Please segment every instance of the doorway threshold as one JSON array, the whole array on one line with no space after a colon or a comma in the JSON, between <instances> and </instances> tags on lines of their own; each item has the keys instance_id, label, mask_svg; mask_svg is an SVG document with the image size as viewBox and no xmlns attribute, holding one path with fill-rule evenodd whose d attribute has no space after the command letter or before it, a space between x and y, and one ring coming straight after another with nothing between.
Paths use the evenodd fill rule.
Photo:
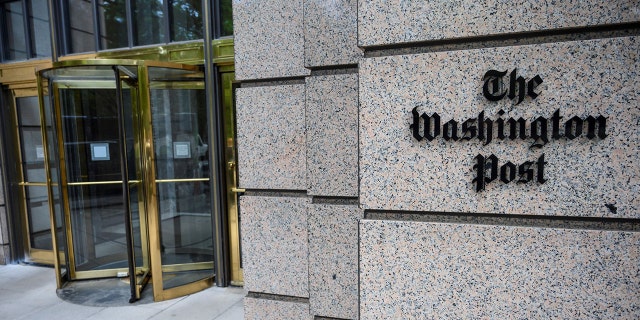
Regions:
<instances>
[{"instance_id":1,"label":"doorway threshold","mask_svg":"<svg viewBox=\"0 0 640 320\"><path fill-rule=\"evenodd\" d=\"M146 286L141 293L141 298L133 303L128 303L131 296L131 291L128 278L110 278L106 279L82 280L69 282L62 288L56 290L57 296L64 301L84 306L105 307L111 307L135 305L153 303L153 292L151 282Z\"/></svg>"}]
</instances>

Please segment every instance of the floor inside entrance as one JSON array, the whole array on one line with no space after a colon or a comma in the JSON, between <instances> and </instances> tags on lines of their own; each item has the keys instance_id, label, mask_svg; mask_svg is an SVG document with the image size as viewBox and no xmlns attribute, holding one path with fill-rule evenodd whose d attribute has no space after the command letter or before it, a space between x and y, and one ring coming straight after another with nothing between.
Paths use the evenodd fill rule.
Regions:
<instances>
[{"instance_id":1,"label":"floor inside entrance","mask_svg":"<svg viewBox=\"0 0 640 320\"><path fill-rule=\"evenodd\" d=\"M188 296L161 302L153 302L149 286L144 292L146 297L133 304L128 303L129 285L117 279L99 281L112 281L108 283L93 282L98 290L91 290L92 283L82 281L83 286L68 287L56 293L55 275L53 268L24 265L0 265L0 319L91 319L95 320L106 319L184 319L235 320L244 318L242 299L244 295L243 289L232 287L224 288L214 287ZM102 290L104 286L109 286L109 290ZM58 295L64 296L62 300Z\"/></svg>"}]
</instances>

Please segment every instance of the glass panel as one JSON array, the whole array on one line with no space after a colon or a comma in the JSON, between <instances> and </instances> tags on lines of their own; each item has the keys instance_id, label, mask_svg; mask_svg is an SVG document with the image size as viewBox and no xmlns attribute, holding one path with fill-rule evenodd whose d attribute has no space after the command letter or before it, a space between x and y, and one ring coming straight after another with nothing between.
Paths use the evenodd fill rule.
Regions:
<instances>
[{"instance_id":1,"label":"glass panel","mask_svg":"<svg viewBox=\"0 0 640 320\"><path fill-rule=\"evenodd\" d=\"M49 177L51 181L50 185L52 198L50 200L50 204L54 218L55 240L57 245L55 258L58 264L56 271L60 273L57 274L57 285L59 289L62 285L63 281L67 274L66 237L65 224L60 195L61 185L59 184L58 157L57 139L54 128L55 124L52 120L55 116L51 107L49 92L48 81L45 79L41 79L43 88L42 91L43 114L45 115L46 128L47 150L48 153L47 162L49 169Z\"/></svg>"},{"instance_id":2,"label":"glass panel","mask_svg":"<svg viewBox=\"0 0 640 320\"><path fill-rule=\"evenodd\" d=\"M16 99L16 105L19 119L18 128L20 138L20 142L22 161L22 170L25 182L29 182L46 183L44 156L44 149L42 140L40 118L38 101L38 97L24 97ZM24 199L30 239L30 247L34 249L52 250L52 241L51 236L47 188L43 186L24 187Z\"/></svg>"},{"instance_id":3,"label":"glass panel","mask_svg":"<svg viewBox=\"0 0 640 320\"><path fill-rule=\"evenodd\" d=\"M201 0L166 0L170 1L171 19L171 41L182 41L202 39L203 25L202 27L201 4Z\"/></svg>"},{"instance_id":4,"label":"glass panel","mask_svg":"<svg viewBox=\"0 0 640 320\"><path fill-rule=\"evenodd\" d=\"M171 181L157 182L158 204L160 215L160 233L163 288L168 289L213 276L213 236L209 181L181 181L179 180L209 177L207 118L204 89L151 89L152 122L156 163L156 179L161 180L166 179ZM150 70L150 74L157 74L160 69Z\"/></svg>"},{"instance_id":5,"label":"glass panel","mask_svg":"<svg viewBox=\"0 0 640 320\"><path fill-rule=\"evenodd\" d=\"M4 26L1 28L5 33L6 38L5 43L6 46L3 54L4 60L10 61L11 60L22 60L28 58L27 53L26 40L23 9L21 0L2 4L4 16Z\"/></svg>"},{"instance_id":6,"label":"glass panel","mask_svg":"<svg viewBox=\"0 0 640 320\"><path fill-rule=\"evenodd\" d=\"M27 201L27 209L29 221L29 228L31 248L49 250L53 250L49 214L48 195L46 187L26 187L25 193Z\"/></svg>"},{"instance_id":7,"label":"glass panel","mask_svg":"<svg viewBox=\"0 0 640 320\"><path fill-rule=\"evenodd\" d=\"M163 9L163 0L139 0L141 1L132 0L134 20L134 33L136 38L134 41L134 45L147 45L161 43L165 43L164 25L165 21Z\"/></svg>"},{"instance_id":8,"label":"glass panel","mask_svg":"<svg viewBox=\"0 0 640 320\"><path fill-rule=\"evenodd\" d=\"M232 0L220 0L220 26L221 24L220 31L220 36L233 36L233 30L232 7Z\"/></svg>"},{"instance_id":9,"label":"glass panel","mask_svg":"<svg viewBox=\"0 0 640 320\"><path fill-rule=\"evenodd\" d=\"M69 32L71 39L71 53L78 53L83 52L96 51L94 32L93 17L92 2L85 0L68 0L69 20Z\"/></svg>"},{"instance_id":10,"label":"glass panel","mask_svg":"<svg viewBox=\"0 0 640 320\"><path fill-rule=\"evenodd\" d=\"M42 57L51 57L51 39L49 21L48 0L31 0L31 13L30 18L33 46L35 49L35 56L39 58Z\"/></svg>"},{"instance_id":11,"label":"glass panel","mask_svg":"<svg viewBox=\"0 0 640 320\"><path fill-rule=\"evenodd\" d=\"M68 183L73 184L68 187L74 251L76 270L81 271L123 268L128 267L125 216L126 207L123 202L122 178L120 157L116 93L114 89L67 89L60 92ZM125 114L131 115L131 91L123 90L125 106ZM134 152L129 152L129 166L135 170ZM72 185L78 182L94 183L110 181L114 183L82 185ZM133 139L127 139L127 150L133 150ZM133 132L132 126L127 126L127 136L131 137ZM133 210L138 210L136 205ZM137 192L134 196L137 199Z\"/></svg>"},{"instance_id":12,"label":"glass panel","mask_svg":"<svg viewBox=\"0 0 640 320\"><path fill-rule=\"evenodd\" d=\"M128 47L128 33L127 28L126 5L125 0L98 0L98 10L100 25L100 35L101 49L107 49Z\"/></svg>"}]
</instances>

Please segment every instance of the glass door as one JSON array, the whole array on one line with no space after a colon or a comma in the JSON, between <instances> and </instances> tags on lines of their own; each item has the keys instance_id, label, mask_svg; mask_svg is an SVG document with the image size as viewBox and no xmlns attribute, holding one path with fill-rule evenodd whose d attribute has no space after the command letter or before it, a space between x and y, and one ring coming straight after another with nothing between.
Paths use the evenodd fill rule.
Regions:
<instances>
[{"instance_id":1,"label":"glass door","mask_svg":"<svg viewBox=\"0 0 640 320\"><path fill-rule=\"evenodd\" d=\"M68 267L68 279L72 280L111 277L128 277L131 287L131 299L136 300L148 278L149 270L146 229L143 214L144 200L140 191L141 175L140 162L135 149L139 142L139 117L133 116L138 110L137 78L134 71L116 66L84 66L48 70L42 73L48 80L47 88L53 105L50 114L55 121L55 134L48 140L50 149L55 150L52 162L61 164L52 175L59 174L58 188L52 187L62 195L62 215L52 209L52 214L57 220L60 215L66 228L65 262L60 264Z\"/></svg>"},{"instance_id":2,"label":"glass door","mask_svg":"<svg viewBox=\"0 0 640 320\"><path fill-rule=\"evenodd\" d=\"M19 181L20 193L20 199L19 203L25 237L24 241L25 247L25 261L46 264L53 264L53 245L51 235L51 224L49 212L49 202L46 179L44 146L41 131L43 125L40 118L40 111L37 96L20 96L15 98L13 117L14 128L16 129L16 136L19 141L15 144L18 150L17 154L19 166L16 168ZM50 123L44 125L50 128Z\"/></svg>"},{"instance_id":3,"label":"glass door","mask_svg":"<svg viewBox=\"0 0 640 320\"><path fill-rule=\"evenodd\" d=\"M212 217L209 154L208 124L204 85L202 74L194 74L188 71L158 67L148 68L149 100L150 109L148 114L151 130L152 150L148 150L153 159L154 166L149 166L149 176L152 181L149 185L154 207L150 211L150 239L160 250L151 252L154 274L153 278L154 296L156 300L164 300L201 290L212 285L214 272L213 241L214 235Z\"/></svg>"},{"instance_id":4,"label":"glass door","mask_svg":"<svg viewBox=\"0 0 640 320\"><path fill-rule=\"evenodd\" d=\"M210 180L208 123L202 72L196 67L171 64L124 60L64 61L40 73L43 96L49 94L55 132L48 138L51 161L51 194L59 193L61 200L60 210L51 209L51 217L59 220L65 230L64 245L53 246L65 251L60 260L59 276L68 271L68 280L111 277L129 277L132 301L138 299L147 280L152 279L155 300L166 300L210 287L214 278L212 206Z\"/></svg>"}]
</instances>

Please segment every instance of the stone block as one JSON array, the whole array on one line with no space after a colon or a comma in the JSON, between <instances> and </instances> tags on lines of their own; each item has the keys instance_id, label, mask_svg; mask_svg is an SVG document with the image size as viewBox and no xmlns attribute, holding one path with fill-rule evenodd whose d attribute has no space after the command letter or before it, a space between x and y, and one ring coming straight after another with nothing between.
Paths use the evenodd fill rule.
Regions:
<instances>
[{"instance_id":1,"label":"stone block","mask_svg":"<svg viewBox=\"0 0 640 320\"><path fill-rule=\"evenodd\" d=\"M310 77L306 78L306 98L307 158L307 165L308 193L312 195L357 197L358 193L358 91L357 74L343 74L326 76Z\"/></svg>"},{"instance_id":2,"label":"stone block","mask_svg":"<svg viewBox=\"0 0 640 320\"><path fill-rule=\"evenodd\" d=\"M357 46L357 0L339 0L335 1L315 0L304 0L305 58L305 67L311 67L337 65L356 64L364 54Z\"/></svg>"},{"instance_id":3,"label":"stone block","mask_svg":"<svg viewBox=\"0 0 640 320\"><path fill-rule=\"evenodd\" d=\"M280 1L276 0L253 1L233 0L233 20L243 22L234 25L235 74L236 80L297 77L309 75L310 71L304 67L304 38L303 15L303 0Z\"/></svg>"},{"instance_id":4,"label":"stone block","mask_svg":"<svg viewBox=\"0 0 640 320\"><path fill-rule=\"evenodd\" d=\"M581 27L640 21L640 1L617 0L605 2L593 0L577 1L530 1L526 0L508 1L489 0L480 2L469 0L453 2L445 0L429 1L407 1L359 0L358 5L358 46L375 46L468 37Z\"/></svg>"},{"instance_id":5,"label":"stone block","mask_svg":"<svg viewBox=\"0 0 640 320\"><path fill-rule=\"evenodd\" d=\"M621 37L604 39L383 57L364 59L359 69L360 101L360 159L360 199L364 209L446 212L469 212L536 215L640 218L640 129L638 125L640 93L639 37ZM505 94L499 101L490 101L483 92L485 82L489 96ZM505 76L483 78L489 70L505 72ZM520 117L526 122L524 136L519 132ZM591 119L595 125L592 138L588 133ZM503 80L494 93L493 86L498 77ZM425 127L425 117L429 118L429 128ZM521 81L527 88L518 90ZM504 137L500 138L500 120ZM606 118L604 127L598 119ZM478 181L485 185L478 191ZM481 166L479 156L486 158ZM515 90L510 89L513 77ZM492 154L499 161L489 160ZM516 133L511 140L511 128ZM417 118L418 127L412 127ZM537 97L529 93L529 87ZM440 118L435 125L436 114ZM491 126L492 134L486 134Z\"/></svg>"},{"instance_id":6,"label":"stone block","mask_svg":"<svg viewBox=\"0 0 640 320\"><path fill-rule=\"evenodd\" d=\"M309 305L305 303L289 301L285 301L262 299L248 297L244 297L244 320L276 320L289 319L312 320L313 318L309 313Z\"/></svg>"},{"instance_id":7,"label":"stone block","mask_svg":"<svg viewBox=\"0 0 640 320\"><path fill-rule=\"evenodd\" d=\"M237 133L239 186L243 188L257 189L306 190L306 153L305 130L305 94L304 85L293 85L241 88L237 90Z\"/></svg>"},{"instance_id":8,"label":"stone block","mask_svg":"<svg viewBox=\"0 0 640 320\"><path fill-rule=\"evenodd\" d=\"M244 279L245 283L244 289L250 292L266 293L279 295L309 298L308 281L308 253L307 206L310 202L307 197L279 197L241 196L240 200L241 216L241 233Z\"/></svg>"},{"instance_id":9,"label":"stone block","mask_svg":"<svg viewBox=\"0 0 640 320\"><path fill-rule=\"evenodd\" d=\"M356 205L311 204L309 211L309 251L310 303L311 315L344 319L358 319L358 222L363 216L363 211Z\"/></svg>"},{"instance_id":10,"label":"stone block","mask_svg":"<svg viewBox=\"0 0 640 320\"><path fill-rule=\"evenodd\" d=\"M362 220L360 226L360 319L414 319L429 318L474 319L541 318L564 319L590 318L607 319L638 319L640 315L640 232L629 232L450 224L398 221Z\"/></svg>"}]
</instances>

